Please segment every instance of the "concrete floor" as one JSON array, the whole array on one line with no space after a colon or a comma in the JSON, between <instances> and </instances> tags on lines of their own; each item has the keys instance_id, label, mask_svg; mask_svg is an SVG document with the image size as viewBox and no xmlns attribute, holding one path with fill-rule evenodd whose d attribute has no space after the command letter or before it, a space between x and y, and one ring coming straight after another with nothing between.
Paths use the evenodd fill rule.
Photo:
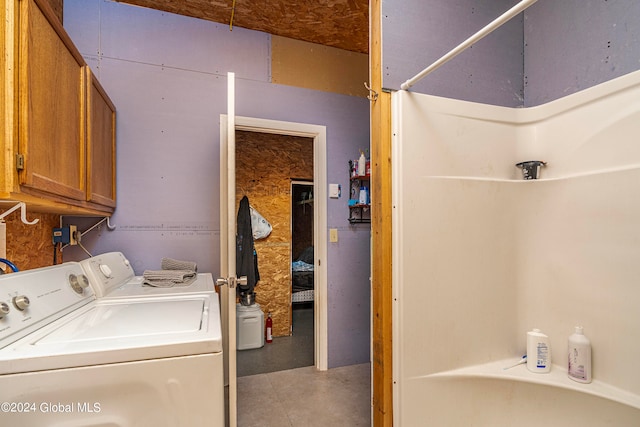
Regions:
<instances>
[{"instance_id":1,"label":"concrete floor","mask_svg":"<svg viewBox=\"0 0 640 427\"><path fill-rule=\"evenodd\" d=\"M267 343L261 348L237 351L237 377L285 370L314 365L314 327L313 306L294 306L292 313L292 321L293 331L291 336L283 337L274 337L272 343Z\"/></svg>"}]
</instances>

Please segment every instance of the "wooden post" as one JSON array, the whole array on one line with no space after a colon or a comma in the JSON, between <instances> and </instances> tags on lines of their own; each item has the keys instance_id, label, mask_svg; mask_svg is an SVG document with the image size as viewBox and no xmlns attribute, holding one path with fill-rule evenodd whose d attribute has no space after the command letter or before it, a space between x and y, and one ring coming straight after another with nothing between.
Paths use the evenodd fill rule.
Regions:
<instances>
[{"instance_id":1,"label":"wooden post","mask_svg":"<svg viewBox=\"0 0 640 427\"><path fill-rule=\"evenodd\" d=\"M391 95L382 91L381 40L381 10L382 0L371 0L370 5L370 76L371 88L379 96L371 98L371 168L372 232L372 288L373 310L372 314L373 366L373 426L378 427L393 426L393 409L392 346L392 230L391 225L392 211L391 188Z\"/></svg>"}]
</instances>

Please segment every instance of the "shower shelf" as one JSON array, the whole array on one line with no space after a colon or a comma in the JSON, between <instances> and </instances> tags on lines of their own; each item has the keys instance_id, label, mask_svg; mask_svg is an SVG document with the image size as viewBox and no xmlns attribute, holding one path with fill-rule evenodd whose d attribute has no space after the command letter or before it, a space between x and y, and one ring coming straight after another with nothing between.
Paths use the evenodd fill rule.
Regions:
<instances>
[{"instance_id":1,"label":"shower shelf","mask_svg":"<svg viewBox=\"0 0 640 427\"><path fill-rule=\"evenodd\" d=\"M640 395L629 392L600 381L594 380L588 384L578 383L568 378L566 369L553 364L550 373L543 374L539 373L533 373L527 370L526 365L519 365L505 370L504 368L514 364L517 359L506 359L481 365L475 365L448 371L427 375L426 378L440 379L478 378L523 382L561 388L592 395L626 405L640 410Z\"/></svg>"}]
</instances>

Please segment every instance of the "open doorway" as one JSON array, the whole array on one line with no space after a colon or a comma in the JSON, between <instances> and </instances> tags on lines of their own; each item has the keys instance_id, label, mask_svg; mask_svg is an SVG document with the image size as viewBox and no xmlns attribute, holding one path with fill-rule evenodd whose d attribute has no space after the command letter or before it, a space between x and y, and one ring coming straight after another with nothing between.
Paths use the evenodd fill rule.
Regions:
<instances>
[{"instance_id":1,"label":"open doorway","mask_svg":"<svg viewBox=\"0 0 640 427\"><path fill-rule=\"evenodd\" d=\"M292 336L298 345L297 351L302 363L313 365L314 343L313 337L314 325L314 248L313 244L314 240L313 207L314 202L313 191L313 182L293 180L291 184L291 227L292 233L291 272L292 282L291 286L292 300Z\"/></svg>"},{"instance_id":2,"label":"open doorway","mask_svg":"<svg viewBox=\"0 0 640 427\"><path fill-rule=\"evenodd\" d=\"M313 235L313 183L308 181L291 181L291 231L292 241L291 250L292 304L293 308L300 308L308 305L312 306L314 294L314 258Z\"/></svg>"},{"instance_id":3,"label":"open doorway","mask_svg":"<svg viewBox=\"0 0 640 427\"><path fill-rule=\"evenodd\" d=\"M313 199L314 159L313 138L303 136L236 130L236 202L246 196L251 207L272 226L271 234L254 241L260 279L255 288L255 301L264 314L265 320L269 314L273 320L273 342L259 347L245 348L237 352L237 373L239 377L314 365L314 252L314 211ZM310 273L294 273L294 263L304 253ZM294 274L296 283L305 284L304 293L297 292L295 305L293 292ZM241 327L237 334L244 333Z\"/></svg>"},{"instance_id":4,"label":"open doorway","mask_svg":"<svg viewBox=\"0 0 640 427\"><path fill-rule=\"evenodd\" d=\"M221 196L220 201L221 229L221 274L230 279L235 272L234 242L235 236L235 203L236 165L235 152L230 150L235 148L235 134L237 130L309 137L313 142L313 169L314 197L317 201L314 205L314 264L316 268L314 275L314 356L315 370L324 371L328 369L327 280L327 244L326 239L327 225L326 186L317 183L326 183L327 165L327 151L326 130L324 126L221 114L220 119ZM222 292L221 316L223 332L223 349L227 356L225 360L225 383L229 384L228 391L229 401L228 412L231 425L236 425L238 409L237 405L236 334L236 303L235 292L229 292L230 287L223 287ZM229 111L234 112L234 96L230 95L228 105ZM233 74L230 73L229 93L234 94Z\"/></svg>"}]
</instances>

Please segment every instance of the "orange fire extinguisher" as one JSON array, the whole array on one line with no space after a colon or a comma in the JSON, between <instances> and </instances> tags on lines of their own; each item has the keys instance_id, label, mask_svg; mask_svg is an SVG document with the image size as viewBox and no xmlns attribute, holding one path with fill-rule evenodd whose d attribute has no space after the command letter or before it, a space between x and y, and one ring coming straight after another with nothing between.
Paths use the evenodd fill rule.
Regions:
<instances>
[{"instance_id":1,"label":"orange fire extinguisher","mask_svg":"<svg viewBox=\"0 0 640 427\"><path fill-rule=\"evenodd\" d=\"M265 329L266 340L267 344L272 342L272 325L273 323L270 311L266 320L266 331Z\"/></svg>"}]
</instances>

